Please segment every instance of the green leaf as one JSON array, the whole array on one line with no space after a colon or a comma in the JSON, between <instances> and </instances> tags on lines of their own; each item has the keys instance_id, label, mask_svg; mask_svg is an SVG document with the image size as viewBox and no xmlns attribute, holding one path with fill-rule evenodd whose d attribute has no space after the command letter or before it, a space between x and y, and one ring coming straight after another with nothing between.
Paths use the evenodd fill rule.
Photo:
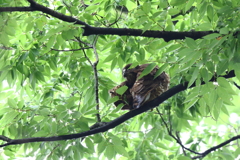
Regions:
<instances>
[{"instance_id":1,"label":"green leaf","mask_svg":"<svg viewBox=\"0 0 240 160\"><path fill-rule=\"evenodd\" d=\"M1 108L0 111L0 115L3 115L8 112L13 111L13 109L9 107L4 107L6 108Z\"/></svg>"},{"instance_id":2,"label":"green leaf","mask_svg":"<svg viewBox=\"0 0 240 160\"><path fill-rule=\"evenodd\" d=\"M202 31L211 30L212 28L211 24L209 23L204 23L200 24L200 25L196 27L196 29Z\"/></svg>"},{"instance_id":3,"label":"green leaf","mask_svg":"<svg viewBox=\"0 0 240 160\"><path fill-rule=\"evenodd\" d=\"M125 93L128 88L127 86L123 86L119 88L116 90L117 93L121 95Z\"/></svg>"},{"instance_id":4,"label":"green leaf","mask_svg":"<svg viewBox=\"0 0 240 160\"><path fill-rule=\"evenodd\" d=\"M93 16L92 15L88 13L84 13L83 15L84 19L90 20L94 20ZM95 6L97 6L96 4ZM92 4L92 6L93 6L93 5ZM88 7L87 6L87 8L88 8Z\"/></svg>"},{"instance_id":5,"label":"green leaf","mask_svg":"<svg viewBox=\"0 0 240 160\"><path fill-rule=\"evenodd\" d=\"M115 57L112 61L111 65L111 69L112 71L115 67L117 63L117 59Z\"/></svg>"},{"instance_id":6,"label":"green leaf","mask_svg":"<svg viewBox=\"0 0 240 160\"><path fill-rule=\"evenodd\" d=\"M171 15L175 15L179 13L179 10L176 8L170 8L168 11L169 14Z\"/></svg>"},{"instance_id":7,"label":"green leaf","mask_svg":"<svg viewBox=\"0 0 240 160\"><path fill-rule=\"evenodd\" d=\"M134 9L137 8L137 4L131 1L126 1L126 5L129 11Z\"/></svg>"},{"instance_id":8,"label":"green leaf","mask_svg":"<svg viewBox=\"0 0 240 160\"><path fill-rule=\"evenodd\" d=\"M17 103L15 99L9 98L8 99L8 105L12 108L17 108Z\"/></svg>"},{"instance_id":9,"label":"green leaf","mask_svg":"<svg viewBox=\"0 0 240 160\"><path fill-rule=\"evenodd\" d=\"M201 5L197 7L199 8L200 6L199 13L199 20L202 19L203 15L204 16L207 9L207 6L208 4L205 0L202 4L201 2Z\"/></svg>"},{"instance_id":10,"label":"green leaf","mask_svg":"<svg viewBox=\"0 0 240 160\"><path fill-rule=\"evenodd\" d=\"M35 73L34 71L34 74L37 80L39 80L43 82L45 82L45 79L43 75L40 71L36 71Z\"/></svg>"},{"instance_id":11,"label":"green leaf","mask_svg":"<svg viewBox=\"0 0 240 160\"><path fill-rule=\"evenodd\" d=\"M226 60L222 60L221 62L217 67L217 74L220 75L224 73L228 68L229 65L228 60L224 59Z\"/></svg>"},{"instance_id":12,"label":"green leaf","mask_svg":"<svg viewBox=\"0 0 240 160\"><path fill-rule=\"evenodd\" d=\"M16 69L27 77L29 76L29 71L27 67L25 66L27 65L23 65L19 64L16 68L18 68Z\"/></svg>"},{"instance_id":13,"label":"green leaf","mask_svg":"<svg viewBox=\"0 0 240 160\"><path fill-rule=\"evenodd\" d=\"M193 39L186 37L185 41L188 47L192 49L196 49L197 48L197 44L196 43Z\"/></svg>"},{"instance_id":14,"label":"green leaf","mask_svg":"<svg viewBox=\"0 0 240 160\"><path fill-rule=\"evenodd\" d=\"M169 46L169 49L168 47L165 53L173 52L176 51L182 47L182 45L178 44L173 44Z\"/></svg>"},{"instance_id":15,"label":"green leaf","mask_svg":"<svg viewBox=\"0 0 240 160\"><path fill-rule=\"evenodd\" d=\"M152 63L148 65L143 71L138 78L139 79L146 75L147 75L156 67L156 63Z\"/></svg>"},{"instance_id":16,"label":"green leaf","mask_svg":"<svg viewBox=\"0 0 240 160\"><path fill-rule=\"evenodd\" d=\"M144 24L144 29L143 27L142 32L143 34L146 30L150 30L152 26L152 22L148 22L145 26Z\"/></svg>"},{"instance_id":17,"label":"green leaf","mask_svg":"<svg viewBox=\"0 0 240 160\"><path fill-rule=\"evenodd\" d=\"M149 2L145 2L142 6L144 12L147 14L151 11L151 3Z\"/></svg>"},{"instance_id":18,"label":"green leaf","mask_svg":"<svg viewBox=\"0 0 240 160\"><path fill-rule=\"evenodd\" d=\"M5 114L4 115L0 120L0 127L6 127L4 126L10 123L13 123L13 121L17 116L19 113L15 111L11 111L9 112L8 112Z\"/></svg>"},{"instance_id":19,"label":"green leaf","mask_svg":"<svg viewBox=\"0 0 240 160\"><path fill-rule=\"evenodd\" d=\"M62 31L62 38L65 40L71 40L69 39L74 38L74 33L76 33L72 31L74 30L68 30L66 31Z\"/></svg>"},{"instance_id":20,"label":"green leaf","mask_svg":"<svg viewBox=\"0 0 240 160\"><path fill-rule=\"evenodd\" d=\"M3 31L0 35L0 43L4 45L4 46L8 46L9 42L9 36L4 32Z\"/></svg>"},{"instance_id":21,"label":"green leaf","mask_svg":"<svg viewBox=\"0 0 240 160\"><path fill-rule=\"evenodd\" d=\"M122 155L126 157L128 157L128 154L124 147L120 145L114 145L114 147L115 151Z\"/></svg>"},{"instance_id":22,"label":"green leaf","mask_svg":"<svg viewBox=\"0 0 240 160\"><path fill-rule=\"evenodd\" d=\"M55 41L55 36L51 36L48 40L46 46L48 47L46 48L51 48L53 45Z\"/></svg>"},{"instance_id":23,"label":"green leaf","mask_svg":"<svg viewBox=\"0 0 240 160\"><path fill-rule=\"evenodd\" d=\"M213 5L208 5L207 8L207 14L209 19L212 20L214 16L214 10L212 6Z\"/></svg>"},{"instance_id":24,"label":"green leaf","mask_svg":"<svg viewBox=\"0 0 240 160\"><path fill-rule=\"evenodd\" d=\"M185 6L185 11L188 11L192 6L195 1L196 0L190 0L186 2L187 4Z\"/></svg>"},{"instance_id":25,"label":"green leaf","mask_svg":"<svg viewBox=\"0 0 240 160\"><path fill-rule=\"evenodd\" d=\"M164 149L168 149L168 147L162 143L160 142L156 143L157 146Z\"/></svg>"},{"instance_id":26,"label":"green leaf","mask_svg":"<svg viewBox=\"0 0 240 160\"><path fill-rule=\"evenodd\" d=\"M154 77L154 79L160 75L166 68L167 66L168 68L168 64L166 63L162 66L161 66L155 74Z\"/></svg>"},{"instance_id":27,"label":"green leaf","mask_svg":"<svg viewBox=\"0 0 240 160\"><path fill-rule=\"evenodd\" d=\"M135 54L135 55L137 59L137 61L141 62L142 61L145 59L145 50L142 48L140 48L138 53Z\"/></svg>"},{"instance_id":28,"label":"green leaf","mask_svg":"<svg viewBox=\"0 0 240 160\"><path fill-rule=\"evenodd\" d=\"M184 103L188 102L199 95L199 87L196 87L191 90L191 94L188 94L188 95L184 101Z\"/></svg>"},{"instance_id":29,"label":"green leaf","mask_svg":"<svg viewBox=\"0 0 240 160\"><path fill-rule=\"evenodd\" d=\"M40 108L39 113L44 116L48 116L50 113L49 109L45 108L42 109L41 110Z\"/></svg>"},{"instance_id":30,"label":"green leaf","mask_svg":"<svg viewBox=\"0 0 240 160\"><path fill-rule=\"evenodd\" d=\"M206 84L211 78L211 75L209 73L206 68L202 68L200 71L201 76L203 79Z\"/></svg>"},{"instance_id":31,"label":"green leaf","mask_svg":"<svg viewBox=\"0 0 240 160\"><path fill-rule=\"evenodd\" d=\"M102 141L102 142L98 144L97 149L98 153L102 153L107 147L107 145L106 141Z\"/></svg>"},{"instance_id":32,"label":"green leaf","mask_svg":"<svg viewBox=\"0 0 240 160\"><path fill-rule=\"evenodd\" d=\"M119 101L119 97L117 96L114 97L109 99L107 103L110 104L117 101L118 99Z\"/></svg>"},{"instance_id":33,"label":"green leaf","mask_svg":"<svg viewBox=\"0 0 240 160\"><path fill-rule=\"evenodd\" d=\"M189 110L198 100L198 98L196 97L194 98L189 102L185 105L185 109L186 107L185 111Z\"/></svg>"},{"instance_id":34,"label":"green leaf","mask_svg":"<svg viewBox=\"0 0 240 160\"><path fill-rule=\"evenodd\" d=\"M179 160L191 160L191 158L184 156L180 156L176 159Z\"/></svg>"},{"instance_id":35,"label":"green leaf","mask_svg":"<svg viewBox=\"0 0 240 160\"><path fill-rule=\"evenodd\" d=\"M220 30L220 34L228 34L229 33L229 29L225 27L226 28L221 28Z\"/></svg>"},{"instance_id":36,"label":"green leaf","mask_svg":"<svg viewBox=\"0 0 240 160\"><path fill-rule=\"evenodd\" d=\"M178 6L186 3L188 1L186 0L179 0L181 1L177 0L172 0L170 3L170 5L174 6Z\"/></svg>"},{"instance_id":37,"label":"green leaf","mask_svg":"<svg viewBox=\"0 0 240 160\"><path fill-rule=\"evenodd\" d=\"M85 140L86 145L88 148L89 149L93 151L96 150L94 148L94 144L93 143L88 136Z\"/></svg>"},{"instance_id":38,"label":"green leaf","mask_svg":"<svg viewBox=\"0 0 240 160\"><path fill-rule=\"evenodd\" d=\"M101 143L103 140L103 136L102 138L101 134L95 134L94 137L94 144L97 143Z\"/></svg>"},{"instance_id":39,"label":"green leaf","mask_svg":"<svg viewBox=\"0 0 240 160\"><path fill-rule=\"evenodd\" d=\"M52 69L56 71L57 71L57 65L55 60L51 59L48 60L49 65L51 68Z\"/></svg>"},{"instance_id":40,"label":"green leaf","mask_svg":"<svg viewBox=\"0 0 240 160\"><path fill-rule=\"evenodd\" d=\"M116 136L112 135L111 138L112 142L114 145L114 146L118 145L122 145L122 142L120 138Z\"/></svg>"},{"instance_id":41,"label":"green leaf","mask_svg":"<svg viewBox=\"0 0 240 160\"><path fill-rule=\"evenodd\" d=\"M218 120L220 113L223 103L221 99L218 98L214 107L213 111L213 115L214 119Z\"/></svg>"},{"instance_id":42,"label":"green leaf","mask_svg":"<svg viewBox=\"0 0 240 160\"><path fill-rule=\"evenodd\" d=\"M230 89L231 87L229 83L226 79L222 77L219 77L218 76L217 81L220 86L225 88L226 89Z\"/></svg>"},{"instance_id":43,"label":"green leaf","mask_svg":"<svg viewBox=\"0 0 240 160\"><path fill-rule=\"evenodd\" d=\"M213 33L208 35L207 35L202 38L207 39L216 39L216 38L221 36L222 35L217 33Z\"/></svg>"},{"instance_id":44,"label":"green leaf","mask_svg":"<svg viewBox=\"0 0 240 160\"><path fill-rule=\"evenodd\" d=\"M99 5L90 5L86 8L85 12L90 11L92 13L99 9Z\"/></svg>"},{"instance_id":45,"label":"green leaf","mask_svg":"<svg viewBox=\"0 0 240 160\"><path fill-rule=\"evenodd\" d=\"M113 145L108 145L106 148L106 150L104 154L109 160L113 159L113 158L116 154L115 150Z\"/></svg>"},{"instance_id":46,"label":"green leaf","mask_svg":"<svg viewBox=\"0 0 240 160\"><path fill-rule=\"evenodd\" d=\"M235 157L238 157L240 154L240 148L237 148L234 153Z\"/></svg>"},{"instance_id":47,"label":"green leaf","mask_svg":"<svg viewBox=\"0 0 240 160\"><path fill-rule=\"evenodd\" d=\"M197 66L194 70L194 71L188 84L188 88L194 83L197 78L199 74L199 69Z\"/></svg>"},{"instance_id":48,"label":"green leaf","mask_svg":"<svg viewBox=\"0 0 240 160\"><path fill-rule=\"evenodd\" d=\"M45 130L41 130L32 135L34 137L42 137L46 136L46 131Z\"/></svg>"},{"instance_id":49,"label":"green leaf","mask_svg":"<svg viewBox=\"0 0 240 160\"><path fill-rule=\"evenodd\" d=\"M189 51L188 49L186 53L182 53L186 50L181 51L182 54L185 54L185 56L183 60L182 59L182 63L185 63L191 60L195 59L195 60L199 58L200 56L201 58L201 52L193 51L195 50L190 49Z\"/></svg>"},{"instance_id":50,"label":"green leaf","mask_svg":"<svg viewBox=\"0 0 240 160\"><path fill-rule=\"evenodd\" d=\"M34 90L35 88L36 82L36 78L34 73L31 73L29 79L31 85Z\"/></svg>"},{"instance_id":51,"label":"green leaf","mask_svg":"<svg viewBox=\"0 0 240 160\"><path fill-rule=\"evenodd\" d=\"M15 35L15 28L13 27L7 26L9 27L5 27L4 29L4 33L5 31L8 35L13 36Z\"/></svg>"}]
</instances>

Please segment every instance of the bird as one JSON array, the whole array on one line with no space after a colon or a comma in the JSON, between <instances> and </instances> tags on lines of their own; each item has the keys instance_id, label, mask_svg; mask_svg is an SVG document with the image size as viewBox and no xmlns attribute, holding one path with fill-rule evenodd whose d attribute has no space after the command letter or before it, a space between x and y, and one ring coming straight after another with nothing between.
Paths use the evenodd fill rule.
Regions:
<instances>
[{"instance_id":1,"label":"bird","mask_svg":"<svg viewBox=\"0 0 240 160\"><path fill-rule=\"evenodd\" d=\"M122 106L121 110L131 110L132 108L133 102L133 98L130 92L130 89L127 84L127 81L122 82L120 85L118 85L111 89L109 91L110 96L113 97L118 96L118 100L114 102L114 104L116 107L120 104L123 104L123 108ZM116 92L116 90L124 86L127 86L128 87L126 91L121 95Z\"/></svg>"},{"instance_id":2,"label":"bird","mask_svg":"<svg viewBox=\"0 0 240 160\"><path fill-rule=\"evenodd\" d=\"M169 86L170 80L169 76L164 72L163 72L158 76L154 78L155 75L159 68L158 66L154 67L152 71L148 74L140 78L140 76L143 71L149 64L137 65L136 67L132 68L131 67L132 64L128 64L123 68L122 72L123 76L126 80L126 82L125 82L130 88L129 90L131 94L133 99L133 103L131 109L136 109L143 105L143 104L152 100L159 96L164 92L168 90Z\"/></svg>"}]
</instances>

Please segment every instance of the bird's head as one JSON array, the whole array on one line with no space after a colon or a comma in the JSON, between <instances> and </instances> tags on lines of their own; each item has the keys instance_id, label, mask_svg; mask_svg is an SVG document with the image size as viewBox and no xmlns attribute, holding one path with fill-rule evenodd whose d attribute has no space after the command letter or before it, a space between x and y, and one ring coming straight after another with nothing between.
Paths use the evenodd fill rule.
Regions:
<instances>
[{"instance_id":1,"label":"bird's head","mask_svg":"<svg viewBox=\"0 0 240 160\"><path fill-rule=\"evenodd\" d=\"M139 66L137 66L133 68L131 68L131 65L133 64L128 64L123 68L122 73L123 77L127 80L126 83L127 81L126 85L129 87L132 87L135 82L137 77L137 73Z\"/></svg>"},{"instance_id":2,"label":"bird's head","mask_svg":"<svg viewBox=\"0 0 240 160\"><path fill-rule=\"evenodd\" d=\"M130 70L129 69L132 64L128 64L122 69L122 73L123 77L127 79L128 76L130 72L129 73Z\"/></svg>"}]
</instances>

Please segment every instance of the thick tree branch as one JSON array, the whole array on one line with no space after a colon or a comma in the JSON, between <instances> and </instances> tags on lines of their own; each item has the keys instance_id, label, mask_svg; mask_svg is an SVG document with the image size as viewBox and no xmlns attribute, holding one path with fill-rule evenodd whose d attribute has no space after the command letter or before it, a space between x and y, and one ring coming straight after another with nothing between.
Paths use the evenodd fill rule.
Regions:
<instances>
[{"instance_id":1,"label":"thick tree branch","mask_svg":"<svg viewBox=\"0 0 240 160\"><path fill-rule=\"evenodd\" d=\"M187 89L188 83L188 82L183 83L185 84L180 84L174 87L173 87L152 101L149 101L151 102L145 104L139 108L131 111L117 118L110 122L109 122L104 126L87 131L79 133L66 135L57 136L49 137L43 138L45 137L37 137L33 138L19 139L11 140L4 144L0 145L0 147L11 145L21 144L33 142L40 142L53 141L66 140L84 137L87 136L106 131L117 126L131 118L144 112L148 110L156 107L166 100L178 93ZM235 74L233 70L224 75L219 77L230 78L235 77ZM211 78L210 82L215 81L216 77L215 76ZM196 86L195 82L189 87L191 88ZM201 85L205 84L205 82L202 82Z\"/></svg>"},{"instance_id":2,"label":"thick tree branch","mask_svg":"<svg viewBox=\"0 0 240 160\"><path fill-rule=\"evenodd\" d=\"M40 11L42 12L50 15L64 21L76 24L83 25L86 27L91 27L86 23L70 16L66 16L66 15L60 13L46 7L37 3L33 0L28 0L28 1L31 5L29 6L35 10Z\"/></svg>"},{"instance_id":3,"label":"thick tree branch","mask_svg":"<svg viewBox=\"0 0 240 160\"><path fill-rule=\"evenodd\" d=\"M87 36L95 34L96 35L110 35L129 36L138 36L145 37L158 38L162 38L166 41L174 40L179 39L184 39L187 37L194 39L194 40L197 39L201 38L212 33L217 33L219 32L209 31L201 31L183 32L164 31L162 31L148 30L143 33L143 30L139 29L135 29L119 28L110 28L92 27L87 27L89 28L85 28L83 35L83 36Z\"/></svg>"},{"instance_id":4,"label":"thick tree branch","mask_svg":"<svg viewBox=\"0 0 240 160\"><path fill-rule=\"evenodd\" d=\"M143 32L143 30L139 29L117 28L109 28L93 27L84 22L70 16L67 16L46 7L37 3L33 0L29 0L27 1L31 4L30 7L19 7L18 6L19 10L13 9L18 7L9 7L8 9L4 8L0 8L0 12L5 11L12 9L11 11L23 11L24 8L26 12L27 11L40 11L47 14L57 18L63 21L64 21L76 24L83 25L83 27L84 31L83 36L96 35L110 35L129 36L138 36L145 37L158 38L162 38L166 41L174 40L179 39L185 39L185 37L188 37L193 39L197 39L202 38L202 37L212 33L217 33L219 32L209 31L202 31L182 32L163 31L149 30Z\"/></svg>"}]
</instances>

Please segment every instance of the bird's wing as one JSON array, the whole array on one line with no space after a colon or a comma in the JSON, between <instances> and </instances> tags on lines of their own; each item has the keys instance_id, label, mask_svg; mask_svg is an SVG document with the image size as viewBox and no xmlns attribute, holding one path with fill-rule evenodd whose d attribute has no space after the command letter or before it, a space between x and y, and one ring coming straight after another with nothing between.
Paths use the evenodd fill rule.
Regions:
<instances>
[{"instance_id":1,"label":"bird's wing","mask_svg":"<svg viewBox=\"0 0 240 160\"><path fill-rule=\"evenodd\" d=\"M151 72L147 75L137 80L136 81L133 86L130 90L131 93L133 98L133 108L138 108L144 103L149 100L150 97L151 99L151 91L158 87L160 85L158 77L154 79L154 76L157 70L157 68L154 68L152 72ZM138 78L141 74L141 73L140 71L138 74ZM142 70L144 69L143 67Z\"/></svg>"}]
</instances>

